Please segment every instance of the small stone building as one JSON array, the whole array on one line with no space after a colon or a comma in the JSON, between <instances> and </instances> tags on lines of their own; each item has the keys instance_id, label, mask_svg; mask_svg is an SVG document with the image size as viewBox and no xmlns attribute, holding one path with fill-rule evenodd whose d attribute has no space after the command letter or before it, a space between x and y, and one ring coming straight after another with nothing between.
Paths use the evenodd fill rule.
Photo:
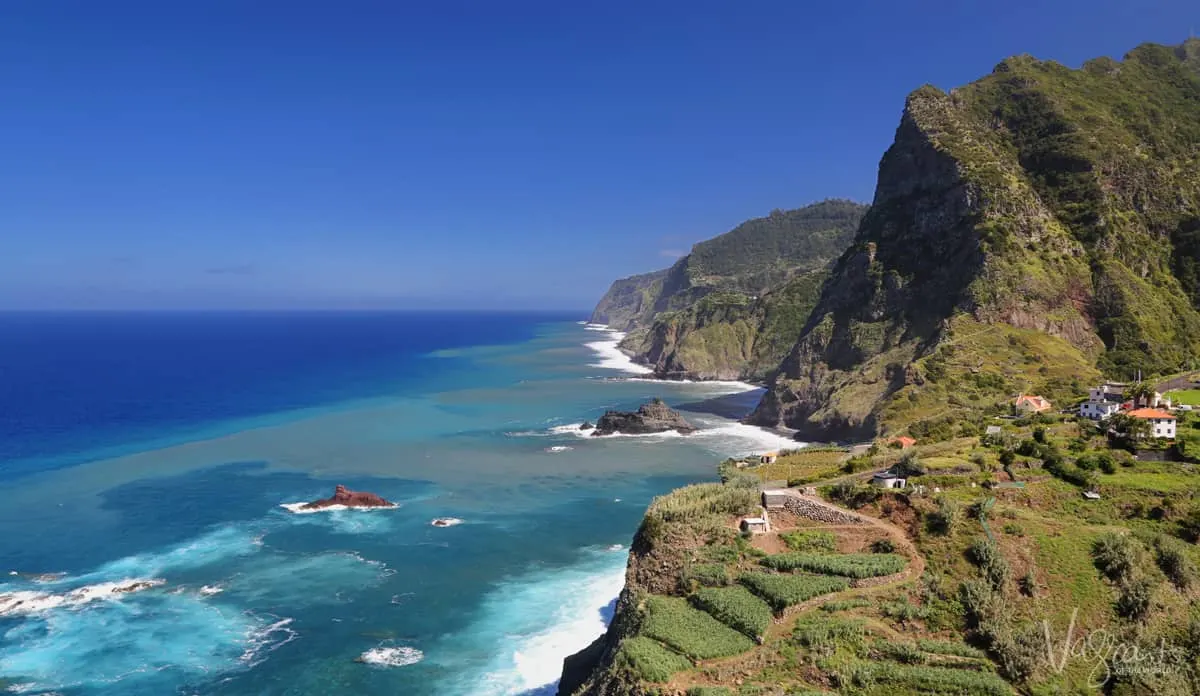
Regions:
<instances>
[{"instance_id":1,"label":"small stone building","mask_svg":"<svg viewBox=\"0 0 1200 696\"><path fill-rule=\"evenodd\" d=\"M789 495L787 491L782 489L764 489L762 492L762 507L769 509L774 509L783 508Z\"/></svg>"},{"instance_id":2,"label":"small stone building","mask_svg":"<svg viewBox=\"0 0 1200 696\"><path fill-rule=\"evenodd\" d=\"M766 517L749 517L741 519L740 527L741 531L756 534L770 532L770 526Z\"/></svg>"}]
</instances>

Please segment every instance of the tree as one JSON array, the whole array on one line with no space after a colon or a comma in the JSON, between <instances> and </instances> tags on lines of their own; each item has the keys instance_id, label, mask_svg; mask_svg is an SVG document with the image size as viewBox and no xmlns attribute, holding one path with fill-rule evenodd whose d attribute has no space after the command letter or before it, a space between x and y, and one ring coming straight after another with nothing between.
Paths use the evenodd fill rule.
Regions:
<instances>
[{"instance_id":1,"label":"tree","mask_svg":"<svg viewBox=\"0 0 1200 696\"><path fill-rule=\"evenodd\" d=\"M1127 442L1133 442L1149 436L1151 429L1149 421L1122 413L1118 413L1111 416L1108 420L1110 431Z\"/></svg>"},{"instance_id":2,"label":"tree","mask_svg":"<svg viewBox=\"0 0 1200 696\"><path fill-rule=\"evenodd\" d=\"M1133 402L1135 408L1145 406L1152 406L1155 391L1152 386L1145 382L1134 382L1125 390L1125 396Z\"/></svg>"}]
</instances>

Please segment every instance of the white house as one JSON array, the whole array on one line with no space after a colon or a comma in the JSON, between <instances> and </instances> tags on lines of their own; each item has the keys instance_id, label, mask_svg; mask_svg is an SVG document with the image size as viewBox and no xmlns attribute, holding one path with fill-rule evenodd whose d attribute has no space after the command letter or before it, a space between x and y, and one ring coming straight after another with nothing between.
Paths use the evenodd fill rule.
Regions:
<instances>
[{"instance_id":1,"label":"white house","mask_svg":"<svg viewBox=\"0 0 1200 696\"><path fill-rule=\"evenodd\" d=\"M1089 400L1080 404L1079 411L1079 416L1093 420L1103 420L1118 412L1120 408L1120 402L1115 402L1102 400L1098 401Z\"/></svg>"},{"instance_id":2,"label":"white house","mask_svg":"<svg viewBox=\"0 0 1200 696\"><path fill-rule=\"evenodd\" d=\"M1130 411L1128 415L1132 417L1149 421L1151 428L1150 433L1151 437L1157 438L1174 439L1176 435L1176 417L1168 412L1160 409L1150 408L1141 408Z\"/></svg>"},{"instance_id":3,"label":"white house","mask_svg":"<svg viewBox=\"0 0 1200 696\"><path fill-rule=\"evenodd\" d=\"M1088 400L1079 405L1079 416L1095 420L1104 420L1120 410L1126 384L1107 382L1089 390Z\"/></svg>"},{"instance_id":4,"label":"white house","mask_svg":"<svg viewBox=\"0 0 1200 696\"><path fill-rule=\"evenodd\" d=\"M890 471L885 471L874 474L872 481L872 485L890 489L894 488L901 489L906 487L906 478L901 477Z\"/></svg>"}]
</instances>

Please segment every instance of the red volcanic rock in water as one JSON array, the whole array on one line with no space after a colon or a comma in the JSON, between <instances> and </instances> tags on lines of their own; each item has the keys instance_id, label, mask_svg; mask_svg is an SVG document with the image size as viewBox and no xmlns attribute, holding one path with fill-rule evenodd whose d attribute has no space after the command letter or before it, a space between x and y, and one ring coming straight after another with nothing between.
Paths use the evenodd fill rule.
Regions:
<instances>
[{"instance_id":1,"label":"red volcanic rock in water","mask_svg":"<svg viewBox=\"0 0 1200 696\"><path fill-rule=\"evenodd\" d=\"M317 509L339 505L349 507L394 507L394 504L377 495L367 492L352 491L341 485L337 485L333 497L307 503L300 509Z\"/></svg>"}]
</instances>

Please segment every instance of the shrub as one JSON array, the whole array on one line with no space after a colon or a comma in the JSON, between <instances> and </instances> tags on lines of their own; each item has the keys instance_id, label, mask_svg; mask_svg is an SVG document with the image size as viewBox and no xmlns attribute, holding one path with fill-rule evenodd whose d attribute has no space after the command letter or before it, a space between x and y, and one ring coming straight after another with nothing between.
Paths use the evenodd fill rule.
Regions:
<instances>
[{"instance_id":1,"label":"shrub","mask_svg":"<svg viewBox=\"0 0 1200 696\"><path fill-rule=\"evenodd\" d=\"M626 665L645 682L667 682L675 673L692 667L692 662L685 657L668 649L652 639L642 636L634 636L623 641L615 659L617 663Z\"/></svg>"},{"instance_id":2,"label":"shrub","mask_svg":"<svg viewBox=\"0 0 1200 696\"><path fill-rule=\"evenodd\" d=\"M959 601L963 608L968 627L973 628L978 628L1002 613L1003 609L1003 597L995 592L989 583L982 580L970 580L961 584L959 592Z\"/></svg>"},{"instance_id":3,"label":"shrub","mask_svg":"<svg viewBox=\"0 0 1200 696\"><path fill-rule=\"evenodd\" d=\"M1046 646L1044 632L1031 625L1024 625L1013 631L1008 625L997 621L987 633L990 648L1000 665L1002 672L1013 681L1022 682L1032 676L1045 657Z\"/></svg>"},{"instance_id":4,"label":"shrub","mask_svg":"<svg viewBox=\"0 0 1200 696\"><path fill-rule=\"evenodd\" d=\"M1032 597L1036 595L1037 589L1036 575L1031 569L1023 576L1019 582L1019 589L1025 596Z\"/></svg>"},{"instance_id":5,"label":"shrub","mask_svg":"<svg viewBox=\"0 0 1200 696\"><path fill-rule=\"evenodd\" d=\"M1002 591L1011 579L1011 569L1008 563L995 544L985 539L977 539L967 550L967 558L980 569L982 575L996 592Z\"/></svg>"},{"instance_id":6,"label":"shrub","mask_svg":"<svg viewBox=\"0 0 1200 696\"><path fill-rule=\"evenodd\" d=\"M739 581L764 600L777 612L781 612L788 607L818 596L844 590L848 587L848 581L842 578L822 576L773 574L761 573L750 573L740 576Z\"/></svg>"},{"instance_id":7,"label":"shrub","mask_svg":"<svg viewBox=\"0 0 1200 696\"><path fill-rule=\"evenodd\" d=\"M1142 558L1140 544L1134 539L1126 535L1108 532L1096 539L1092 546L1093 563L1100 572L1111 580L1116 581L1131 577L1133 572L1141 562Z\"/></svg>"},{"instance_id":8,"label":"shrub","mask_svg":"<svg viewBox=\"0 0 1200 696\"><path fill-rule=\"evenodd\" d=\"M857 579L889 575L900 572L907 564L907 558L894 554L828 554L806 553L787 553L768 556L761 561L765 565L779 571L793 571L798 570L827 575L840 575Z\"/></svg>"},{"instance_id":9,"label":"shrub","mask_svg":"<svg viewBox=\"0 0 1200 696\"><path fill-rule=\"evenodd\" d=\"M793 630L792 639L800 645L816 650L832 651L839 643L852 645L861 644L864 634L864 621L858 620L814 617L806 616L799 620Z\"/></svg>"},{"instance_id":10,"label":"shrub","mask_svg":"<svg viewBox=\"0 0 1200 696\"><path fill-rule=\"evenodd\" d=\"M925 475L927 472L925 468L921 463L917 454L911 451L904 454L896 465L891 468L902 477L908 478Z\"/></svg>"},{"instance_id":11,"label":"shrub","mask_svg":"<svg viewBox=\"0 0 1200 696\"><path fill-rule=\"evenodd\" d=\"M653 595L646 600L647 613L640 632L645 636L656 639L686 656L696 659L708 659L739 654L750 649L755 644L743 634L728 627L708 614L692 607L684 599Z\"/></svg>"},{"instance_id":12,"label":"shrub","mask_svg":"<svg viewBox=\"0 0 1200 696\"><path fill-rule=\"evenodd\" d=\"M1197 570L1196 566L1183 548L1179 548L1180 542L1161 535L1155 542L1155 559L1159 567L1167 577L1178 589L1185 590L1195 582L1197 575Z\"/></svg>"},{"instance_id":13,"label":"shrub","mask_svg":"<svg viewBox=\"0 0 1200 696\"><path fill-rule=\"evenodd\" d=\"M872 553L893 553L895 550L895 545L891 539L883 538L874 541L870 546Z\"/></svg>"},{"instance_id":14,"label":"shrub","mask_svg":"<svg viewBox=\"0 0 1200 696\"><path fill-rule=\"evenodd\" d=\"M807 551L816 550L833 551L836 547L836 537L832 532L816 530L812 531L796 531L779 535L791 551Z\"/></svg>"},{"instance_id":15,"label":"shrub","mask_svg":"<svg viewBox=\"0 0 1200 696\"><path fill-rule=\"evenodd\" d=\"M929 613L926 607L912 604L906 597L898 601L885 604L880 608L883 615L901 622L902 623L907 623L916 619L923 619L927 618Z\"/></svg>"},{"instance_id":16,"label":"shrub","mask_svg":"<svg viewBox=\"0 0 1200 696\"><path fill-rule=\"evenodd\" d=\"M1006 523L1003 528L1003 532L1010 535L1020 537L1024 536L1024 532L1022 527L1014 523Z\"/></svg>"},{"instance_id":17,"label":"shrub","mask_svg":"<svg viewBox=\"0 0 1200 696\"><path fill-rule=\"evenodd\" d=\"M1148 614L1150 608L1153 589L1153 584L1148 578L1142 575L1134 577L1125 577L1118 584L1118 595L1115 605L1116 612L1122 617L1133 620L1140 620Z\"/></svg>"},{"instance_id":18,"label":"shrub","mask_svg":"<svg viewBox=\"0 0 1200 696\"><path fill-rule=\"evenodd\" d=\"M950 533L960 518L960 510L957 503L941 496L938 500L938 509L926 514L926 526L929 531L936 534L946 535Z\"/></svg>"},{"instance_id":19,"label":"shrub","mask_svg":"<svg viewBox=\"0 0 1200 696\"><path fill-rule=\"evenodd\" d=\"M931 640L922 639L917 641L917 647L921 650L928 653L942 655L947 655L978 659L982 659L986 658L986 654L982 651L962 643Z\"/></svg>"},{"instance_id":20,"label":"shrub","mask_svg":"<svg viewBox=\"0 0 1200 696\"><path fill-rule=\"evenodd\" d=\"M698 686L691 688L686 692L687 696L734 696L734 692L725 687L713 686Z\"/></svg>"},{"instance_id":21,"label":"shrub","mask_svg":"<svg viewBox=\"0 0 1200 696\"><path fill-rule=\"evenodd\" d=\"M696 606L728 626L756 640L761 639L770 623L772 616L770 607L761 599L741 586L718 588L704 588L691 597Z\"/></svg>"}]
</instances>

